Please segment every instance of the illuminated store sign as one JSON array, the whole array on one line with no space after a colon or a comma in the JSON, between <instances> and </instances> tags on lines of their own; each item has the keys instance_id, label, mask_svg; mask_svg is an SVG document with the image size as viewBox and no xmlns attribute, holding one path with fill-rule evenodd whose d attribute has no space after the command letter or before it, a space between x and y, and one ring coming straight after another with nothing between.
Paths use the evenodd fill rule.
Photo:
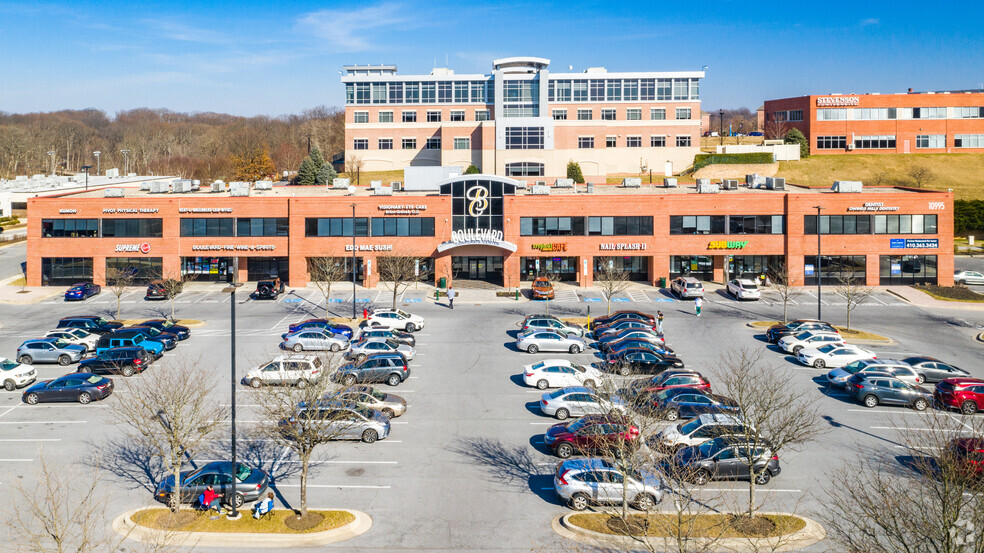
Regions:
<instances>
[{"instance_id":1,"label":"illuminated store sign","mask_svg":"<svg viewBox=\"0 0 984 553\"><path fill-rule=\"evenodd\" d=\"M517 246L504 240L503 232L499 230L481 229L465 229L451 232L451 241L445 241L438 245L437 251L442 252L457 247L471 245L487 245L502 248L514 252L517 250Z\"/></svg>"},{"instance_id":2,"label":"illuminated store sign","mask_svg":"<svg viewBox=\"0 0 984 553\"><path fill-rule=\"evenodd\" d=\"M355 247L355 251L393 251L393 244L371 244L365 245L359 245ZM345 251L350 252L354 250L353 245L345 245Z\"/></svg>"},{"instance_id":3,"label":"illuminated store sign","mask_svg":"<svg viewBox=\"0 0 984 553\"><path fill-rule=\"evenodd\" d=\"M115 248L115 252L131 252L135 253L137 252L145 254L150 253L151 247L149 243L142 243L140 244L117 244Z\"/></svg>"},{"instance_id":4,"label":"illuminated store sign","mask_svg":"<svg viewBox=\"0 0 984 553\"><path fill-rule=\"evenodd\" d=\"M849 96L845 97L818 97L815 104L819 107L834 107L855 106L859 106L859 97L855 96Z\"/></svg>"},{"instance_id":5,"label":"illuminated store sign","mask_svg":"<svg viewBox=\"0 0 984 553\"><path fill-rule=\"evenodd\" d=\"M867 202L860 206L847 207L847 212L866 212L889 211L898 211L900 207L890 206L885 206L883 202Z\"/></svg>"},{"instance_id":6,"label":"illuminated store sign","mask_svg":"<svg viewBox=\"0 0 984 553\"><path fill-rule=\"evenodd\" d=\"M707 249L714 250L725 250L744 249L749 242L747 241L710 241L708 244Z\"/></svg>"},{"instance_id":7,"label":"illuminated store sign","mask_svg":"<svg viewBox=\"0 0 984 553\"><path fill-rule=\"evenodd\" d=\"M647 243L604 243L599 245L599 249L603 251L641 251L647 249Z\"/></svg>"},{"instance_id":8,"label":"illuminated store sign","mask_svg":"<svg viewBox=\"0 0 984 553\"><path fill-rule=\"evenodd\" d=\"M104 208L101 213L108 214L127 214L150 213L158 213L160 209L156 208ZM73 212L76 210L72 210Z\"/></svg>"},{"instance_id":9,"label":"illuminated store sign","mask_svg":"<svg viewBox=\"0 0 984 553\"><path fill-rule=\"evenodd\" d=\"M192 251L271 251L275 249L276 245L192 245Z\"/></svg>"},{"instance_id":10,"label":"illuminated store sign","mask_svg":"<svg viewBox=\"0 0 984 553\"><path fill-rule=\"evenodd\" d=\"M548 243L544 244L532 244L531 247L533 250L537 250L543 252L560 252L567 251L567 244L563 243Z\"/></svg>"},{"instance_id":11,"label":"illuminated store sign","mask_svg":"<svg viewBox=\"0 0 984 553\"><path fill-rule=\"evenodd\" d=\"M179 208L178 211L180 213L232 213L234 208L228 207L226 208Z\"/></svg>"},{"instance_id":12,"label":"illuminated store sign","mask_svg":"<svg viewBox=\"0 0 984 553\"><path fill-rule=\"evenodd\" d=\"M384 215L418 215L427 209L427 205L417 205L410 204L406 205L381 205L377 206L378 210L383 212Z\"/></svg>"}]
</instances>

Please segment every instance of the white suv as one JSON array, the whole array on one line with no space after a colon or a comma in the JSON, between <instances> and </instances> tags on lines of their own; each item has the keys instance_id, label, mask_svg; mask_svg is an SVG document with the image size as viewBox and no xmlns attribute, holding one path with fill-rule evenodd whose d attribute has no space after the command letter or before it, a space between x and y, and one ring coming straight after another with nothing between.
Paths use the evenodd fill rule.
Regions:
<instances>
[{"instance_id":1,"label":"white suv","mask_svg":"<svg viewBox=\"0 0 984 553\"><path fill-rule=\"evenodd\" d=\"M688 446L695 446L721 436L740 436L745 434L745 428L741 421L732 415L724 414L703 414L695 418L665 428L647 440L647 445L652 449L665 453L671 453Z\"/></svg>"},{"instance_id":2,"label":"white suv","mask_svg":"<svg viewBox=\"0 0 984 553\"><path fill-rule=\"evenodd\" d=\"M0 382L2 382L4 389L8 391L14 391L19 388L22 388L34 382L36 379L37 374L35 369L32 365L22 364L15 361L0 357Z\"/></svg>"},{"instance_id":3,"label":"white suv","mask_svg":"<svg viewBox=\"0 0 984 553\"><path fill-rule=\"evenodd\" d=\"M704 290L700 281L695 278L686 276L677 278L672 281L670 289L676 296L682 299L688 299L704 296Z\"/></svg>"},{"instance_id":4,"label":"white suv","mask_svg":"<svg viewBox=\"0 0 984 553\"><path fill-rule=\"evenodd\" d=\"M366 321L368 328L375 329L404 330L411 333L424 328L425 322L423 318L417 315L411 314L399 309L375 309Z\"/></svg>"},{"instance_id":5,"label":"white suv","mask_svg":"<svg viewBox=\"0 0 984 553\"><path fill-rule=\"evenodd\" d=\"M317 355L305 354L303 355L282 355L248 372L242 382L254 388L258 388L264 385L294 385L302 387L320 380L327 368L323 359Z\"/></svg>"},{"instance_id":6,"label":"white suv","mask_svg":"<svg viewBox=\"0 0 984 553\"><path fill-rule=\"evenodd\" d=\"M758 300L761 296L761 291L756 283L749 279L733 279L727 283L727 292L738 300Z\"/></svg>"}]
</instances>

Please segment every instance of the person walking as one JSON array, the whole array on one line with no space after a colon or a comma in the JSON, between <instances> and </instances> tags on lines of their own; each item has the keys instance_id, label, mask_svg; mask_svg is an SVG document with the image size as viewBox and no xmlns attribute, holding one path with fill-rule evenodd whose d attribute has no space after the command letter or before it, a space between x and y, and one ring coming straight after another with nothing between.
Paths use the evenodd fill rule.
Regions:
<instances>
[{"instance_id":1,"label":"person walking","mask_svg":"<svg viewBox=\"0 0 984 553\"><path fill-rule=\"evenodd\" d=\"M657 315L657 331L660 336L664 335L663 334L663 322L664 316L662 312L658 310Z\"/></svg>"},{"instance_id":2,"label":"person walking","mask_svg":"<svg viewBox=\"0 0 984 553\"><path fill-rule=\"evenodd\" d=\"M695 298L695 306L696 316L699 317L701 316L701 311L703 303L703 298L699 296Z\"/></svg>"},{"instance_id":3,"label":"person walking","mask_svg":"<svg viewBox=\"0 0 984 553\"><path fill-rule=\"evenodd\" d=\"M456 296L456 292L453 288L449 287L446 294L449 301L449 306L453 311L453 302Z\"/></svg>"}]
</instances>

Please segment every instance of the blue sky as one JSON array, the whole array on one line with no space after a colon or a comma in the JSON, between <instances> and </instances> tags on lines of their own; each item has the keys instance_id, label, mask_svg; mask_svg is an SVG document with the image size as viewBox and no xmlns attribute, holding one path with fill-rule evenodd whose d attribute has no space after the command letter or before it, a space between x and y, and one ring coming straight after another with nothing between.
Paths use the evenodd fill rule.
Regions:
<instances>
[{"instance_id":1,"label":"blue sky","mask_svg":"<svg viewBox=\"0 0 984 553\"><path fill-rule=\"evenodd\" d=\"M977 88L984 82L983 2L916 3L904 0L891 2L797 1L672 2L623 0L619 2L448 2L444 1L316 2L225 1L160 3L136 1L0 2L0 111L26 112L95 107L109 113L139 107L275 116L319 105L341 105L344 97L337 70L349 63L395 63L404 74L423 73L446 63L458 73L487 73L494 58L521 54L549 58L556 72L602 65L614 71L695 70L710 66L701 89L704 109L745 106L754 109L765 99L813 93L891 92Z\"/></svg>"}]
</instances>

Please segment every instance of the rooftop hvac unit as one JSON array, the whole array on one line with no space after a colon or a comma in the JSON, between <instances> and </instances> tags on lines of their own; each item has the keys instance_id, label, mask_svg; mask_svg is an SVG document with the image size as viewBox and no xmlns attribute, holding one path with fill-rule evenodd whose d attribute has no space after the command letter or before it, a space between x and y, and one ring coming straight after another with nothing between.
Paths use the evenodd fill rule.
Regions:
<instances>
[{"instance_id":1,"label":"rooftop hvac unit","mask_svg":"<svg viewBox=\"0 0 984 553\"><path fill-rule=\"evenodd\" d=\"M677 186L677 178L670 177L666 177L663 179L663 183L664 187L671 188L676 188Z\"/></svg>"},{"instance_id":2,"label":"rooftop hvac unit","mask_svg":"<svg viewBox=\"0 0 984 553\"><path fill-rule=\"evenodd\" d=\"M273 186L273 182L268 180L262 180L256 182L254 186L254 190L272 190Z\"/></svg>"},{"instance_id":3,"label":"rooftop hvac unit","mask_svg":"<svg viewBox=\"0 0 984 553\"><path fill-rule=\"evenodd\" d=\"M389 196L393 195L393 188L390 186L384 186L380 185L372 189L374 194L378 196Z\"/></svg>"},{"instance_id":4,"label":"rooftop hvac unit","mask_svg":"<svg viewBox=\"0 0 984 553\"><path fill-rule=\"evenodd\" d=\"M699 187L703 185L710 185L710 179L704 178L699 178L695 180L698 187Z\"/></svg>"},{"instance_id":5,"label":"rooftop hvac unit","mask_svg":"<svg viewBox=\"0 0 984 553\"><path fill-rule=\"evenodd\" d=\"M589 194L594 192L594 184L592 183L588 183L586 184L587 192Z\"/></svg>"},{"instance_id":6,"label":"rooftop hvac unit","mask_svg":"<svg viewBox=\"0 0 984 553\"><path fill-rule=\"evenodd\" d=\"M221 181L215 181L210 186L210 192L215 193L223 192L225 189L225 184Z\"/></svg>"},{"instance_id":7,"label":"rooftop hvac unit","mask_svg":"<svg viewBox=\"0 0 984 553\"><path fill-rule=\"evenodd\" d=\"M399 192L399 191L403 191L403 183L400 181L392 181L390 184L393 190Z\"/></svg>"},{"instance_id":8,"label":"rooftop hvac unit","mask_svg":"<svg viewBox=\"0 0 984 553\"><path fill-rule=\"evenodd\" d=\"M191 192L192 188L191 181L187 180L180 180L175 183L173 189L173 193L187 193Z\"/></svg>"},{"instance_id":9,"label":"rooftop hvac unit","mask_svg":"<svg viewBox=\"0 0 984 553\"><path fill-rule=\"evenodd\" d=\"M370 183L370 188L375 189L383 186L383 185L381 180L371 180Z\"/></svg>"},{"instance_id":10,"label":"rooftop hvac unit","mask_svg":"<svg viewBox=\"0 0 984 553\"><path fill-rule=\"evenodd\" d=\"M773 178L770 178L767 184L767 188L774 190L785 190L785 179L781 177L777 177Z\"/></svg>"},{"instance_id":11,"label":"rooftop hvac unit","mask_svg":"<svg viewBox=\"0 0 984 553\"><path fill-rule=\"evenodd\" d=\"M574 180L566 178L559 178L555 180L554 186L558 188L574 188Z\"/></svg>"},{"instance_id":12,"label":"rooftop hvac unit","mask_svg":"<svg viewBox=\"0 0 984 553\"><path fill-rule=\"evenodd\" d=\"M155 181L150 183L150 188L149 192L152 194L159 193L164 193L168 192L170 187L167 183L159 182Z\"/></svg>"},{"instance_id":13,"label":"rooftop hvac unit","mask_svg":"<svg viewBox=\"0 0 984 553\"><path fill-rule=\"evenodd\" d=\"M831 189L835 192L842 193L858 193L862 192L863 185L862 181L835 181Z\"/></svg>"},{"instance_id":14,"label":"rooftop hvac unit","mask_svg":"<svg viewBox=\"0 0 984 553\"><path fill-rule=\"evenodd\" d=\"M698 184L698 193L706 194L709 193L716 193L720 192L720 188L718 184L712 184L709 183L705 184ZM706 179L698 179L701 180L708 180Z\"/></svg>"},{"instance_id":15,"label":"rooftop hvac unit","mask_svg":"<svg viewBox=\"0 0 984 553\"><path fill-rule=\"evenodd\" d=\"M244 197L249 196L250 192L249 183L230 183L230 196L237 197Z\"/></svg>"},{"instance_id":16,"label":"rooftop hvac unit","mask_svg":"<svg viewBox=\"0 0 984 553\"><path fill-rule=\"evenodd\" d=\"M738 190L738 179L724 179L722 188L725 190Z\"/></svg>"},{"instance_id":17,"label":"rooftop hvac unit","mask_svg":"<svg viewBox=\"0 0 984 553\"><path fill-rule=\"evenodd\" d=\"M196 179L191 181L192 185L191 186L191 190L196 191L200 189L201 181Z\"/></svg>"},{"instance_id":18,"label":"rooftop hvac unit","mask_svg":"<svg viewBox=\"0 0 984 553\"><path fill-rule=\"evenodd\" d=\"M124 188L104 188L104 197L113 198L124 197Z\"/></svg>"},{"instance_id":19,"label":"rooftop hvac unit","mask_svg":"<svg viewBox=\"0 0 984 553\"><path fill-rule=\"evenodd\" d=\"M145 191L149 191L151 187L150 183L148 182L141 182L139 186L140 190Z\"/></svg>"},{"instance_id":20,"label":"rooftop hvac unit","mask_svg":"<svg viewBox=\"0 0 984 553\"><path fill-rule=\"evenodd\" d=\"M550 192L550 187L543 185L535 185L530 188L530 194L535 195L548 195Z\"/></svg>"},{"instance_id":21,"label":"rooftop hvac unit","mask_svg":"<svg viewBox=\"0 0 984 553\"><path fill-rule=\"evenodd\" d=\"M622 186L626 188L640 188L642 183L642 179L638 177L627 177L622 180Z\"/></svg>"},{"instance_id":22,"label":"rooftop hvac unit","mask_svg":"<svg viewBox=\"0 0 984 553\"><path fill-rule=\"evenodd\" d=\"M346 178L334 178L331 187L337 189L346 189L350 184L350 179Z\"/></svg>"}]
</instances>

